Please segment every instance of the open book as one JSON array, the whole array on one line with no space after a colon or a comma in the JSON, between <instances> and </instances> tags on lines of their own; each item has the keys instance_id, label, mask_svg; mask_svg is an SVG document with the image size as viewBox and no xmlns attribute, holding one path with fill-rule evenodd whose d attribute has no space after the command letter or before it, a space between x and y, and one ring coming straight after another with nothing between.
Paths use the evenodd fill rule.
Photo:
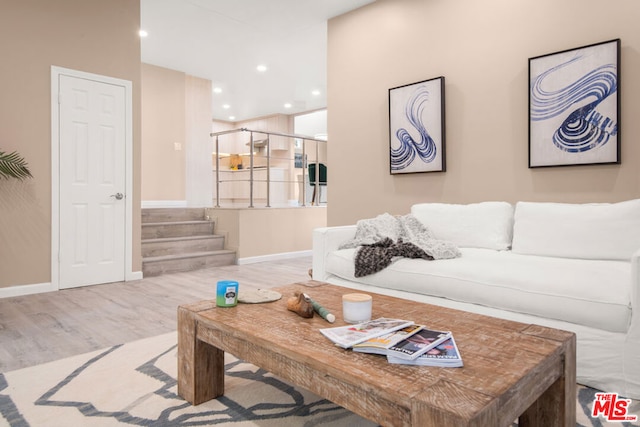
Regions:
<instances>
[{"instance_id":1,"label":"open book","mask_svg":"<svg viewBox=\"0 0 640 427\"><path fill-rule=\"evenodd\" d=\"M321 333L337 345L344 348L350 348L357 344L382 335L387 334L414 324L415 322L401 319L380 318L353 325L319 329Z\"/></svg>"}]
</instances>

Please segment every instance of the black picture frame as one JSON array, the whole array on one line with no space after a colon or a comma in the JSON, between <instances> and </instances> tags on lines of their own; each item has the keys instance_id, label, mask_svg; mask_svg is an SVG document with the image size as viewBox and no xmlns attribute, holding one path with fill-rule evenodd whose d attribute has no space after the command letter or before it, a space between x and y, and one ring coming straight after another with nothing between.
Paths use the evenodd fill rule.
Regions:
<instances>
[{"instance_id":1,"label":"black picture frame","mask_svg":"<svg viewBox=\"0 0 640 427\"><path fill-rule=\"evenodd\" d=\"M430 172L446 172L445 141L445 77L438 77L389 89L389 133L390 155L390 175L400 174Z\"/></svg>"},{"instance_id":2,"label":"black picture frame","mask_svg":"<svg viewBox=\"0 0 640 427\"><path fill-rule=\"evenodd\" d=\"M620 38L535 57L529 59L529 168L621 163L620 148Z\"/></svg>"}]
</instances>

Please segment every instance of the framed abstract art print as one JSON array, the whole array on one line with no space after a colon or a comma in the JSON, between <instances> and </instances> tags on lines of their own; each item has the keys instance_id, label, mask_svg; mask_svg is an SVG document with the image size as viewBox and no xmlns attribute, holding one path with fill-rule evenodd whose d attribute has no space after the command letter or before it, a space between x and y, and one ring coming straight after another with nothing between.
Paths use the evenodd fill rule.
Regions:
<instances>
[{"instance_id":1,"label":"framed abstract art print","mask_svg":"<svg viewBox=\"0 0 640 427\"><path fill-rule=\"evenodd\" d=\"M604 42L536 57L529 59L529 168L557 166L620 163L620 104L619 87L620 39Z\"/></svg>"},{"instance_id":2,"label":"framed abstract art print","mask_svg":"<svg viewBox=\"0 0 640 427\"><path fill-rule=\"evenodd\" d=\"M445 120L444 97L444 76L436 78L389 89L390 167L390 174L399 174L446 171L445 154Z\"/></svg>"}]
</instances>

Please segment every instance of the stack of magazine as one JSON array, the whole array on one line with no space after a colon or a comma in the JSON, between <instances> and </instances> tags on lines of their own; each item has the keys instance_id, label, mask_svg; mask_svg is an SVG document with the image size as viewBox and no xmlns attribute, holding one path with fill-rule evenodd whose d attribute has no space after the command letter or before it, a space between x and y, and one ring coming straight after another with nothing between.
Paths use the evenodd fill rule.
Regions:
<instances>
[{"instance_id":1,"label":"stack of magazine","mask_svg":"<svg viewBox=\"0 0 640 427\"><path fill-rule=\"evenodd\" d=\"M337 345L345 349L350 348L357 352L386 355L388 362L394 364L403 364L446 367L463 367L463 362L451 332L434 330L430 329L423 325L417 325L411 321L399 319L380 318L354 325L320 329L320 332Z\"/></svg>"}]
</instances>

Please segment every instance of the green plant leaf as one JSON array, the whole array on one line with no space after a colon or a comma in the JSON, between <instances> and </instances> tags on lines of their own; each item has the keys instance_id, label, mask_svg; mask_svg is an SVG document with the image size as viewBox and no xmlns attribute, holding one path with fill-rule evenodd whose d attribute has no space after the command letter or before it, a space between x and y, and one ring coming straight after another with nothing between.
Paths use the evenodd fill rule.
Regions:
<instances>
[{"instance_id":1,"label":"green plant leaf","mask_svg":"<svg viewBox=\"0 0 640 427\"><path fill-rule=\"evenodd\" d=\"M16 178L22 180L29 177L33 177L25 160L15 151L7 155L4 151L0 151L0 179Z\"/></svg>"}]
</instances>

